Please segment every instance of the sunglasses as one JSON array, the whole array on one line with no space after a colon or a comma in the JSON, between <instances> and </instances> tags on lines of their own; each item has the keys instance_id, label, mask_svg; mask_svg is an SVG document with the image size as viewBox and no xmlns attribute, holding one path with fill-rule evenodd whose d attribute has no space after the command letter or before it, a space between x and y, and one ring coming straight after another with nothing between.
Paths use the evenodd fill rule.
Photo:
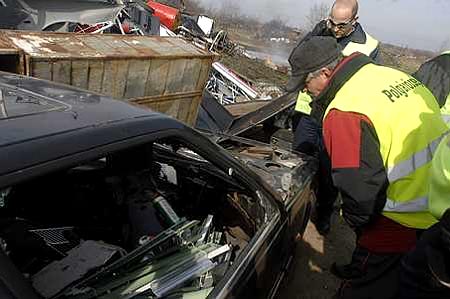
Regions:
<instances>
[{"instance_id":1,"label":"sunglasses","mask_svg":"<svg viewBox=\"0 0 450 299\"><path fill-rule=\"evenodd\" d=\"M334 22L330 17L329 19L328 17L327 22L329 28L346 29L352 27L353 27L354 24L353 23L355 19L355 18L350 19L349 21L338 23Z\"/></svg>"}]
</instances>

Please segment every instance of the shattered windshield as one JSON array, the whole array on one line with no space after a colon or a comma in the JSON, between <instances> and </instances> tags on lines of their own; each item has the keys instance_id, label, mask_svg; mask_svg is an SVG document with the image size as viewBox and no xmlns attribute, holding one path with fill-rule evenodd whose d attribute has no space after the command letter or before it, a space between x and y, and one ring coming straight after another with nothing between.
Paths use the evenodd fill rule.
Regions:
<instances>
[{"instance_id":1,"label":"shattered windshield","mask_svg":"<svg viewBox=\"0 0 450 299\"><path fill-rule=\"evenodd\" d=\"M2 86L0 89L0 119L4 119L21 116L52 111L57 110L63 110L68 108L67 105L61 102L32 95L15 89Z\"/></svg>"}]
</instances>

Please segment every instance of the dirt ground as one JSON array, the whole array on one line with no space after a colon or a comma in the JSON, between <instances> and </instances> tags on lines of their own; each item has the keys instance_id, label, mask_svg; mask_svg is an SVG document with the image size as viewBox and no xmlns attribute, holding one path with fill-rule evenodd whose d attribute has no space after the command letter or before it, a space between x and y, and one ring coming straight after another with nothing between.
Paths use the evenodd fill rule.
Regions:
<instances>
[{"instance_id":1,"label":"dirt ground","mask_svg":"<svg viewBox=\"0 0 450 299\"><path fill-rule=\"evenodd\" d=\"M266 66L263 61L255 59L251 59L240 55L230 56L226 55L222 55L219 61L239 74L256 83L264 82L272 84L278 86L283 86L288 82L289 75L275 70Z\"/></svg>"},{"instance_id":2,"label":"dirt ground","mask_svg":"<svg viewBox=\"0 0 450 299\"><path fill-rule=\"evenodd\" d=\"M277 299L313 299L332 298L339 286L339 280L331 274L329 270L333 262L340 264L349 263L354 244L354 234L345 223L342 217L336 212L333 216L332 221L332 227L330 232L326 237L322 237L315 228L314 224L309 222L305 232L303 240L298 241L295 257L288 276L284 280L280 288Z\"/></svg>"}]
</instances>

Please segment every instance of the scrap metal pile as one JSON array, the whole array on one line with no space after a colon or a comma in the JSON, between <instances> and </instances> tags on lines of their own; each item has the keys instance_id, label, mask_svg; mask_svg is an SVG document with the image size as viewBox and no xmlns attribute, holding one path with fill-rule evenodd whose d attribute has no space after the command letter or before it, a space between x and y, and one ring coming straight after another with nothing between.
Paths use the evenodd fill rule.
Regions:
<instances>
[{"instance_id":1,"label":"scrap metal pile","mask_svg":"<svg viewBox=\"0 0 450 299\"><path fill-rule=\"evenodd\" d=\"M219 62L214 62L212 65L211 75L206 87L206 90L218 100L220 104L225 105L234 103L254 100L258 98L258 92L251 86L251 82L243 78Z\"/></svg>"},{"instance_id":2,"label":"scrap metal pile","mask_svg":"<svg viewBox=\"0 0 450 299\"><path fill-rule=\"evenodd\" d=\"M202 294L204 299L214 286L222 277L230 264L233 247L225 243L223 233L214 229L213 222L213 215L208 215L203 222L196 220L190 221L179 218L165 199L159 198L156 205L166 217L176 223L170 228L154 237L142 236L138 242L143 245L127 255L126 251L119 247L101 242L89 240L83 241L76 247L68 251L63 258L48 265L32 277L33 286L44 298L51 298L66 287L75 282L91 271L103 267L103 271L87 277L75 285L63 295L54 297L77 298L132 298L138 295L147 296L144 298L176 298L183 293ZM61 245L52 238L55 246ZM63 238L59 238L62 242L69 243ZM39 235L42 231L33 230Z\"/></svg>"},{"instance_id":3,"label":"scrap metal pile","mask_svg":"<svg viewBox=\"0 0 450 299\"><path fill-rule=\"evenodd\" d=\"M84 1L70 0L66 1L48 0L43 1L39 0L5 0L0 2L0 13L2 17L0 23L0 27L4 29L13 29L39 31L49 31L83 33L88 33L92 34L99 33L136 34L144 35L145 34L155 35L159 34L159 19L152 16L152 10L141 0L107 1Z\"/></svg>"},{"instance_id":4,"label":"scrap metal pile","mask_svg":"<svg viewBox=\"0 0 450 299\"><path fill-rule=\"evenodd\" d=\"M204 15L190 15L176 8L150 0L146 1L140 0L93 0L89 1L75 0L60 1L56 0L1 0L0 5L0 28L39 31L49 31L83 33L95 34L100 33L132 34L147 35L180 36L210 51L221 53L232 53L237 45L228 39L227 33L221 30L214 32L214 20Z\"/></svg>"},{"instance_id":5,"label":"scrap metal pile","mask_svg":"<svg viewBox=\"0 0 450 299\"><path fill-rule=\"evenodd\" d=\"M37 31L49 31L94 34L99 34L103 33L166 36L175 36L180 37L200 48L216 54L235 55L239 52L246 53L238 45L230 40L226 31L222 30L215 30L215 20L205 15L192 15L185 12L183 6L173 7L151 0L92 0L88 1L74 0L61 1L55 0L2 0L0 4L0 28ZM252 101L256 99L269 100L273 98L273 94L281 95L280 91L276 86L270 87L262 86L258 89L252 82L217 61L212 67L210 77L206 89L223 105L239 102Z\"/></svg>"}]
</instances>

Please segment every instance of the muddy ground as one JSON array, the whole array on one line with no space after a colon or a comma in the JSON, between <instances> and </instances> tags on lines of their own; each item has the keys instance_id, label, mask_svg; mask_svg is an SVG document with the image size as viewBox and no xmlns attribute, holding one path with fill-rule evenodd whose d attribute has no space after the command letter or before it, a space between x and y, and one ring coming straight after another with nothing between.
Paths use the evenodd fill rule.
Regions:
<instances>
[{"instance_id":1,"label":"muddy ground","mask_svg":"<svg viewBox=\"0 0 450 299\"><path fill-rule=\"evenodd\" d=\"M277 86L283 86L287 83L289 76L288 74L273 69L265 65L263 60L255 59L251 59L241 55L236 55L232 56L226 55L221 55L220 61L229 68L255 83L268 83Z\"/></svg>"},{"instance_id":2,"label":"muddy ground","mask_svg":"<svg viewBox=\"0 0 450 299\"><path fill-rule=\"evenodd\" d=\"M349 262L354 245L354 234L339 215L336 211L332 219L332 227L330 233L326 237L322 237L315 228L314 224L309 222L305 232L303 240L299 240L296 249L296 255L288 275L283 281L278 294L277 299L314 299L331 298L335 294L339 287L339 281L329 270L333 262L341 264Z\"/></svg>"}]
</instances>

